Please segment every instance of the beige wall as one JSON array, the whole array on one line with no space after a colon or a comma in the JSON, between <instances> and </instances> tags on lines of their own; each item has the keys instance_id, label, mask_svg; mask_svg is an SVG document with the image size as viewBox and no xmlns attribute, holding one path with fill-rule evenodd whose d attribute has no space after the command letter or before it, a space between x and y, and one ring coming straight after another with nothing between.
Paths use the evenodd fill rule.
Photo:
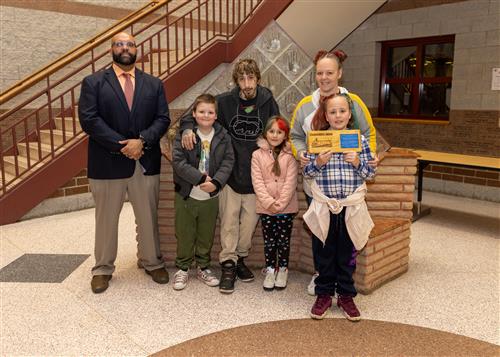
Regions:
<instances>
[{"instance_id":1,"label":"beige wall","mask_svg":"<svg viewBox=\"0 0 500 357\"><path fill-rule=\"evenodd\" d=\"M378 107L378 89L380 70L380 41L455 34L455 58L453 74L453 85L451 99L451 110L497 110L500 106L500 91L490 91L491 79L491 68L500 67L500 2L496 0L472 0L449 4L376 14L371 17L336 47L344 49L349 56L345 64L344 83L359 94L370 108Z\"/></svg>"},{"instance_id":2,"label":"beige wall","mask_svg":"<svg viewBox=\"0 0 500 357\"><path fill-rule=\"evenodd\" d=\"M376 117L378 107L380 66L380 41L455 34L455 46L450 118L446 125L375 121L376 127L392 146L406 147L474 155L498 157L500 152L500 91L491 91L491 76L492 68L500 67L500 2L496 0L470 0L397 11L380 11L366 21L336 47L344 49L349 56L344 64L344 73L343 84L351 91L361 96ZM424 188L429 190L463 196L496 201L500 201L499 177L498 172L466 170L438 166L436 170L429 168L424 181Z\"/></svg>"},{"instance_id":3,"label":"beige wall","mask_svg":"<svg viewBox=\"0 0 500 357\"><path fill-rule=\"evenodd\" d=\"M0 71L0 90L4 90L16 82L53 61L81 43L88 40L113 23L114 19L109 19L85 16L81 16L52 11L45 11L5 6L0 6L0 49L2 53Z\"/></svg>"},{"instance_id":4,"label":"beige wall","mask_svg":"<svg viewBox=\"0 0 500 357\"><path fill-rule=\"evenodd\" d=\"M346 51L349 56L344 65L344 74L343 83L347 88L361 96L369 108L376 114L378 105L380 66L380 41L455 34L455 47L450 119L448 125L435 125L377 122L377 127L393 146L400 146L476 155L497 156L500 151L499 130L500 91L491 91L491 73L493 68L500 67L500 3L496 0L473 0L408 10L382 13L374 15L367 20L338 46Z\"/></svg>"},{"instance_id":5,"label":"beige wall","mask_svg":"<svg viewBox=\"0 0 500 357\"><path fill-rule=\"evenodd\" d=\"M148 0L70 0L70 2L81 3L104 6L116 7L128 9L132 9L134 10L143 6L151 2Z\"/></svg>"},{"instance_id":6,"label":"beige wall","mask_svg":"<svg viewBox=\"0 0 500 357\"><path fill-rule=\"evenodd\" d=\"M294 0L290 5L278 18L277 22L283 29L295 42L299 46L312 58L319 49L331 49L383 4L385 0L356 1L344 0Z\"/></svg>"}]
</instances>

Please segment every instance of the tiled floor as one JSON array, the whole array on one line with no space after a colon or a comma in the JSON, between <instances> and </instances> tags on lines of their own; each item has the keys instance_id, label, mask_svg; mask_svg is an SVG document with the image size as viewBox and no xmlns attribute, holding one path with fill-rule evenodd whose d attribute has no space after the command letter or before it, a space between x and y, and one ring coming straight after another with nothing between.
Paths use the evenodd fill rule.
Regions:
<instances>
[{"instance_id":1,"label":"tiled floor","mask_svg":"<svg viewBox=\"0 0 500 357\"><path fill-rule=\"evenodd\" d=\"M262 276L253 283L239 283L234 294L226 296L196 280L193 274L186 290L178 292L173 290L171 284L157 285L136 266L133 212L129 204L124 206L120 224L120 240L116 271L107 292L95 296L90 289L90 270L94 258L85 259L62 283L33 283L1 282L1 355L147 355L186 340L232 327L274 320L305 318L314 300L304 292L310 276L292 271L288 287L285 291L268 293L261 290ZM424 202L433 207L432 213L413 224L409 272L367 296L359 295L356 301L366 319L399 322L441 330L500 344L499 227L500 205L492 203L424 192ZM94 211L90 209L27 221L0 227L0 267L4 267L25 254L93 254ZM341 318L340 313L334 312L329 318Z\"/></svg>"}]
</instances>

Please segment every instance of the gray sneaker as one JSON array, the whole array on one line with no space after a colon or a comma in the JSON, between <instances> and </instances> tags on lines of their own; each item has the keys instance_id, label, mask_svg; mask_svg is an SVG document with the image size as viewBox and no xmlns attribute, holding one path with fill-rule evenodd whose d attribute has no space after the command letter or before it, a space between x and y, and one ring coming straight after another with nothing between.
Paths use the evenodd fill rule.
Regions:
<instances>
[{"instance_id":1,"label":"gray sneaker","mask_svg":"<svg viewBox=\"0 0 500 357\"><path fill-rule=\"evenodd\" d=\"M265 271L265 276L263 284L263 289L266 291L270 291L274 290L275 284L276 275L275 270L274 268L268 267Z\"/></svg>"},{"instance_id":2,"label":"gray sneaker","mask_svg":"<svg viewBox=\"0 0 500 357\"><path fill-rule=\"evenodd\" d=\"M278 290L282 290L286 288L287 284L288 273L288 269L285 267L280 267L276 276L275 287Z\"/></svg>"},{"instance_id":3,"label":"gray sneaker","mask_svg":"<svg viewBox=\"0 0 500 357\"><path fill-rule=\"evenodd\" d=\"M315 272L312 277L310 282L307 288L307 293L312 296L314 296L316 295L315 290L315 285L316 287L315 280L319 275L319 273Z\"/></svg>"},{"instance_id":4,"label":"gray sneaker","mask_svg":"<svg viewBox=\"0 0 500 357\"><path fill-rule=\"evenodd\" d=\"M199 267L197 269L197 278L202 281L207 285L211 287L214 287L219 285L219 280L212 271L208 268L204 269L204 270Z\"/></svg>"},{"instance_id":5,"label":"gray sneaker","mask_svg":"<svg viewBox=\"0 0 500 357\"><path fill-rule=\"evenodd\" d=\"M185 288L187 284L189 275L189 272L181 269L180 269L175 273L174 278L173 289L176 290L181 290Z\"/></svg>"}]
</instances>

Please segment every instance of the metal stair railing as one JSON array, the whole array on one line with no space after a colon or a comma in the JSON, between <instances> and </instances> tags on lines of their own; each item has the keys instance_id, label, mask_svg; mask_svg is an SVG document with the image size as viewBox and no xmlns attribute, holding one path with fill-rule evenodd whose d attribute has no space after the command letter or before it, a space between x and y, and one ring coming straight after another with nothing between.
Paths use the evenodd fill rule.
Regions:
<instances>
[{"instance_id":1,"label":"metal stair railing","mask_svg":"<svg viewBox=\"0 0 500 357\"><path fill-rule=\"evenodd\" d=\"M156 76L164 81L194 59L200 53L218 40L229 40L264 0L157 0L150 3L123 19L116 25L109 28L85 43L77 47L56 61L16 84L0 94L0 197L9 192L20 179L24 180L34 174L37 168L53 160L62 152L76 145L87 137L78 126L77 107L81 82L85 76L108 67L111 63L109 56L110 39L116 34L123 31L130 32L137 40L137 67L145 72ZM27 148L20 157L20 144ZM45 143L42 150L42 139Z\"/></svg>"}]
</instances>

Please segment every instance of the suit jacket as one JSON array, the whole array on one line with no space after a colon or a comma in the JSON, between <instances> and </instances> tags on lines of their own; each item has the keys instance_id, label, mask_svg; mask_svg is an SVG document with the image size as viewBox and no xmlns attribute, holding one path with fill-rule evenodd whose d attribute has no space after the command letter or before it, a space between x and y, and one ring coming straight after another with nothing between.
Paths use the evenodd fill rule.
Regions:
<instances>
[{"instance_id":1,"label":"suit jacket","mask_svg":"<svg viewBox=\"0 0 500 357\"><path fill-rule=\"evenodd\" d=\"M162 81L137 69L135 73L135 87L133 105L131 110L129 110L124 93L114 71L111 67L86 77L82 83L79 105L79 119L83 130L89 135L88 156L88 177L95 179L114 179L127 178L133 175L135 167L135 160L130 159L123 155L119 150L125 146L117 142L127 139L136 139L142 136L146 142L143 156L139 160L145 171L144 175L155 175L160 173L161 155L159 141L166 131L170 123L169 112Z\"/></svg>"}]
</instances>

